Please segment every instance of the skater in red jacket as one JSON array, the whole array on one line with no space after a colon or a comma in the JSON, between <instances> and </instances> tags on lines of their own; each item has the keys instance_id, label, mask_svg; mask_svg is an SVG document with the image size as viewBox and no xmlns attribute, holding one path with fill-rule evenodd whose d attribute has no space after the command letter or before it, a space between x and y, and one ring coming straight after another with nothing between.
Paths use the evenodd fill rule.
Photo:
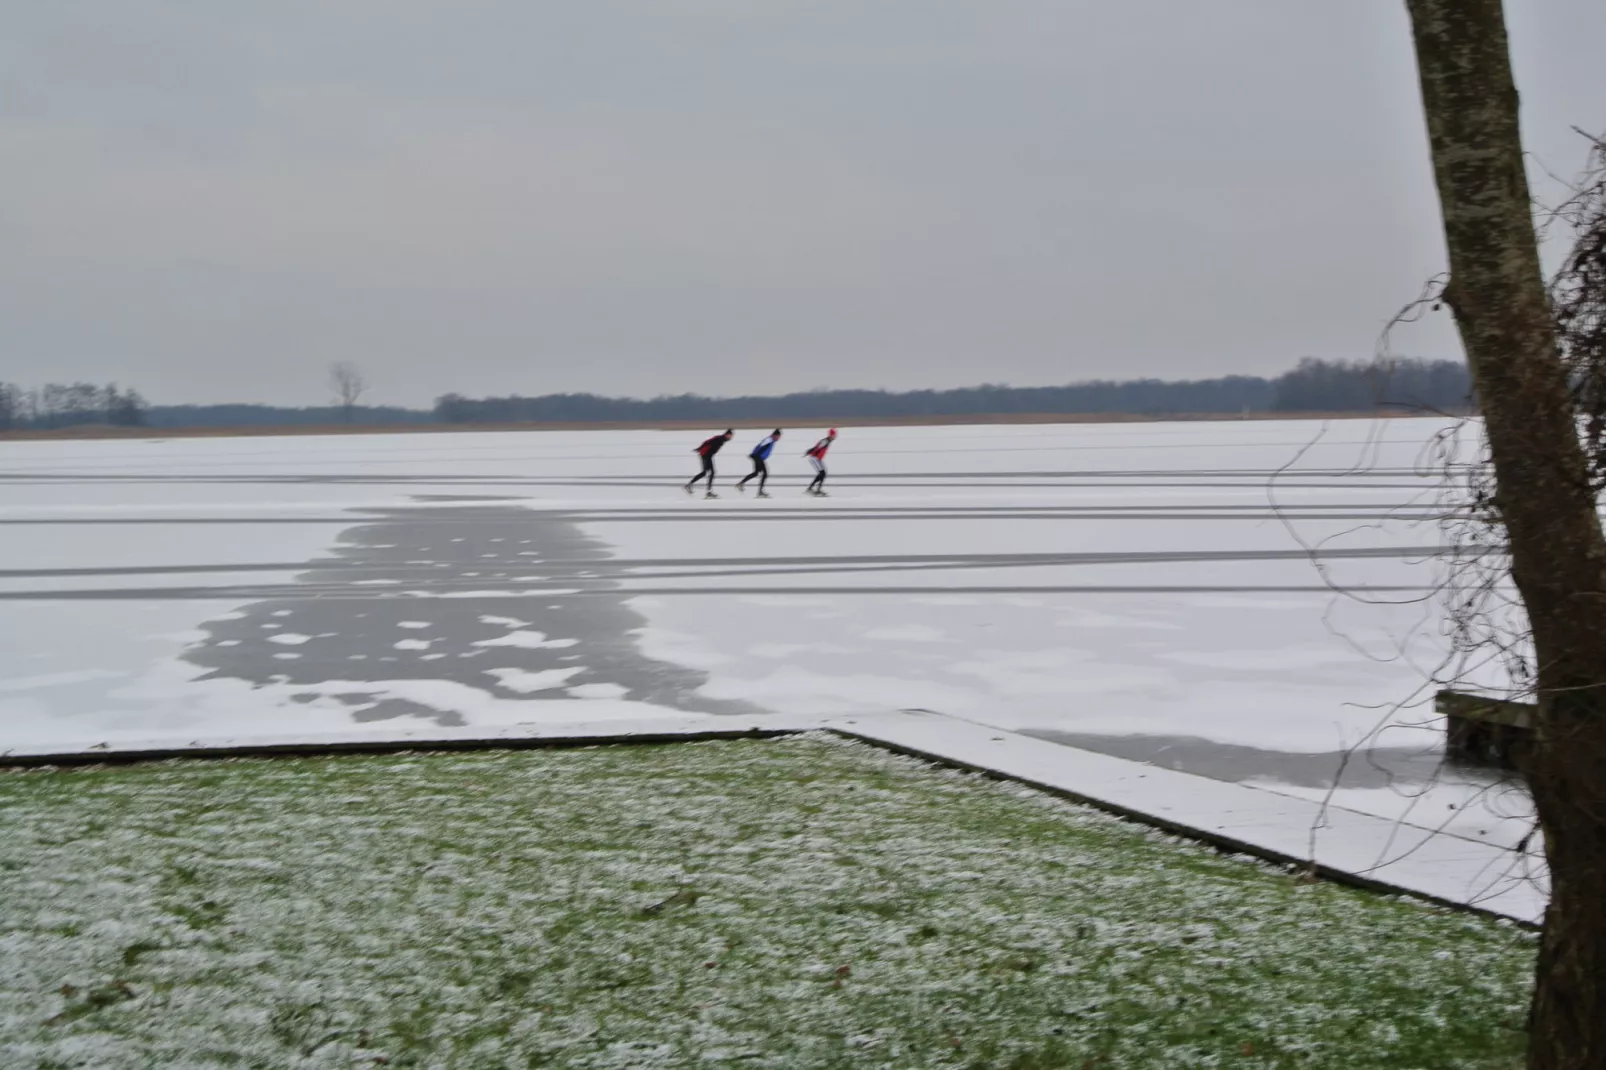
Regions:
<instances>
[{"instance_id":1,"label":"skater in red jacket","mask_svg":"<svg viewBox=\"0 0 1606 1070\"><path fill-rule=\"evenodd\" d=\"M824 462L826 454L838 433L836 429L831 429L826 437L818 442L804 454L816 471L816 475L804 493L816 496L827 496L823 486L828 475Z\"/></svg>"},{"instance_id":2,"label":"skater in red jacket","mask_svg":"<svg viewBox=\"0 0 1606 1070\"><path fill-rule=\"evenodd\" d=\"M688 494L693 493L696 484L706 477L707 483L705 497L710 498L718 497L714 491L715 472L714 457L725 444L734 437L734 431L730 428L722 434L711 437L694 450L701 459L702 470L688 482L684 488Z\"/></svg>"}]
</instances>

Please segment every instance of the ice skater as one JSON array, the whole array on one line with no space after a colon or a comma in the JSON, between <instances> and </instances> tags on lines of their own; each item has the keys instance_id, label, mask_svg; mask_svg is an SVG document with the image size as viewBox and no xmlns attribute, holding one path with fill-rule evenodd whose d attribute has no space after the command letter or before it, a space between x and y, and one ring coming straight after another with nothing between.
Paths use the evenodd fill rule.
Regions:
<instances>
[{"instance_id":1,"label":"ice skater","mask_svg":"<svg viewBox=\"0 0 1606 1070\"><path fill-rule=\"evenodd\" d=\"M804 454L816 471L816 475L804 493L816 496L827 496L823 486L828 475L824 462L826 454L838 433L836 429L831 429L826 437L818 442Z\"/></svg>"},{"instance_id":2,"label":"ice skater","mask_svg":"<svg viewBox=\"0 0 1606 1070\"><path fill-rule=\"evenodd\" d=\"M760 498L768 498L766 487L768 474L767 461L782 434L781 429L777 429L757 444L749 455L753 463L753 471L735 485L739 492L745 492L745 485L755 477L759 478L759 488L756 496Z\"/></svg>"},{"instance_id":3,"label":"ice skater","mask_svg":"<svg viewBox=\"0 0 1606 1070\"><path fill-rule=\"evenodd\" d=\"M734 437L734 430L728 429L724 433L710 437L694 450L701 458L701 471L683 487L688 494L692 494L697 483L705 477L707 481L705 498L715 498L719 497L714 491L715 474L714 457L725 444Z\"/></svg>"}]
</instances>

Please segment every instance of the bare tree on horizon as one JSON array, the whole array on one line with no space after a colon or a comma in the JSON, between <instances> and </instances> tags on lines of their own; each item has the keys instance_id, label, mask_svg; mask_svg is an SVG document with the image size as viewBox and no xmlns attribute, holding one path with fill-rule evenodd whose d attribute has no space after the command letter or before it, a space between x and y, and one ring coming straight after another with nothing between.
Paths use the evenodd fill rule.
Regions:
<instances>
[{"instance_id":1,"label":"bare tree on horizon","mask_svg":"<svg viewBox=\"0 0 1606 1070\"><path fill-rule=\"evenodd\" d=\"M354 362L343 360L331 363L328 372L328 384L342 410L342 421L349 424L352 420L355 408L360 397L368 388L368 383L362 371Z\"/></svg>"}]
</instances>

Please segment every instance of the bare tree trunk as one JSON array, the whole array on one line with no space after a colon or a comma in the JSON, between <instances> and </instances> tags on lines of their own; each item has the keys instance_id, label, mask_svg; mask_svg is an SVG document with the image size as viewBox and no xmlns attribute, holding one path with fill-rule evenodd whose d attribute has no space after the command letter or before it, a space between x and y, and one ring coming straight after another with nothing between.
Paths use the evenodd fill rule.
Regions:
<instances>
[{"instance_id":1,"label":"bare tree trunk","mask_svg":"<svg viewBox=\"0 0 1606 1070\"><path fill-rule=\"evenodd\" d=\"M1606 547L1575 422L1538 255L1501 0L1408 0L1451 269L1445 300L1455 315L1484 415L1497 478L1496 504L1508 535L1513 575L1532 625L1539 692L1537 743L1529 775L1545 839L1552 885L1530 1022L1529 1070L1606 1069Z\"/></svg>"}]
</instances>

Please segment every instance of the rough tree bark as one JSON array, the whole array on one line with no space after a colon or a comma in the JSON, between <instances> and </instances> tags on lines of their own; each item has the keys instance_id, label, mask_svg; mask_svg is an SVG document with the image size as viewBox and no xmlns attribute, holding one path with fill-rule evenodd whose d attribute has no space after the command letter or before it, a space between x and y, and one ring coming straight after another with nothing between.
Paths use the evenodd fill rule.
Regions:
<instances>
[{"instance_id":1,"label":"rough tree bark","mask_svg":"<svg viewBox=\"0 0 1606 1070\"><path fill-rule=\"evenodd\" d=\"M1529 773L1550 866L1552 890L1540 952L1530 1024L1529 1070L1606 1069L1606 547L1572 408L1541 268L1519 130L1518 107L1501 0L1408 0L1452 278L1444 296L1455 317L1480 400L1496 474L1495 505L1507 532L1513 575L1532 627L1539 695L1536 749Z\"/></svg>"}]
</instances>

